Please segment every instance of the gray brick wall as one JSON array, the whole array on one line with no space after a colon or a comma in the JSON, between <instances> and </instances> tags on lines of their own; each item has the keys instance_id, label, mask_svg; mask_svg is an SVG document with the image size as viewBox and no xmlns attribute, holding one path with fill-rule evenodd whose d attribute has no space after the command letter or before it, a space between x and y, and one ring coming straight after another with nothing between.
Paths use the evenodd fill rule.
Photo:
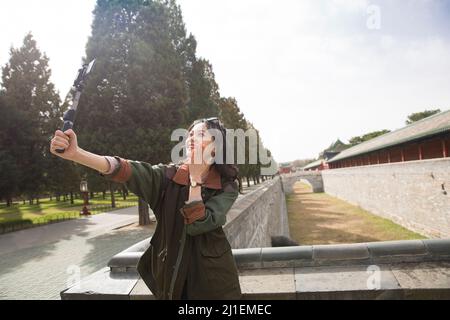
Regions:
<instances>
[{"instance_id":1,"label":"gray brick wall","mask_svg":"<svg viewBox=\"0 0 450 320\"><path fill-rule=\"evenodd\" d=\"M450 158L408 162L329 170L322 172L325 192L336 197L347 201L380 216L390 219L407 228L432 238L450 238Z\"/></svg>"},{"instance_id":2,"label":"gray brick wall","mask_svg":"<svg viewBox=\"0 0 450 320\"><path fill-rule=\"evenodd\" d=\"M289 228L285 196L282 187L279 176L273 180L266 181L260 188L239 199L235 204L227 215L227 223L224 229L230 243L233 249L246 248L271 247L271 236L285 236L289 237Z\"/></svg>"}]
</instances>

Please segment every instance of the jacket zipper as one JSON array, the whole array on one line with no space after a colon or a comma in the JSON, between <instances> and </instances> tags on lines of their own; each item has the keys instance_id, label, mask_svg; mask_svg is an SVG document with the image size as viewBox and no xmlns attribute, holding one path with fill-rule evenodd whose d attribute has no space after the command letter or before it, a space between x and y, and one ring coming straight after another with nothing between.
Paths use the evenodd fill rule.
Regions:
<instances>
[{"instance_id":1,"label":"jacket zipper","mask_svg":"<svg viewBox=\"0 0 450 320\"><path fill-rule=\"evenodd\" d=\"M169 293L169 300L173 300L173 293L176 280L178 275L179 269L183 255L186 237L186 225L184 225L182 234L180 242L180 247L179 247L177 259L174 268L175 269L172 276Z\"/></svg>"}]
</instances>

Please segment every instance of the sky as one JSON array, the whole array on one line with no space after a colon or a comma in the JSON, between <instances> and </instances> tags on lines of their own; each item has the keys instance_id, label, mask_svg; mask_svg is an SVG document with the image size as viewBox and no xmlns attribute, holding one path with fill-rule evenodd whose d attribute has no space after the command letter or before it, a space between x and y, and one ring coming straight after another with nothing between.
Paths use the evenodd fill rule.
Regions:
<instances>
[{"instance_id":1,"label":"sky","mask_svg":"<svg viewBox=\"0 0 450 320\"><path fill-rule=\"evenodd\" d=\"M207 59L212 63L216 78L222 96L236 98L243 114L259 129L264 145L269 148L278 162L317 157L320 152L338 139L347 142L351 137L382 129L394 130L404 126L407 114L437 107L444 110L450 109L450 0L256 0L179 0L187 30L198 40L198 55ZM67 93L80 65L90 31L95 0L3 0L0 4L0 66L7 62L11 45L19 47L27 31L32 31L39 46L49 57L52 70L52 78L62 97Z\"/></svg>"}]
</instances>

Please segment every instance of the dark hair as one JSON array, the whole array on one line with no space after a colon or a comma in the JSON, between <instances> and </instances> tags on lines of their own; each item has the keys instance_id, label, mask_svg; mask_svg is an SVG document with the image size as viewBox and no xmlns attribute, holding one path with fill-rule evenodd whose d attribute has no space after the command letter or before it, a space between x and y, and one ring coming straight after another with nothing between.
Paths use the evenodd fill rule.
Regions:
<instances>
[{"instance_id":1,"label":"dark hair","mask_svg":"<svg viewBox=\"0 0 450 320\"><path fill-rule=\"evenodd\" d=\"M224 164L212 163L211 168L214 166L220 174L222 178L227 182L234 182L238 179L239 192L242 193L242 182L239 176L239 169L236 164L232 164L222 163ZM200 123L205 123L208 130L209 129L216 129L220 131L222 135L223 147L223 158L226 163L227 155L226 156L227 148L227 143L228 145L226 129L222 122L218 118L214 117L215 118L201 119L197 120L189 127L188 132L190 132L194 126Z\"/></svg>"}]
</instances>

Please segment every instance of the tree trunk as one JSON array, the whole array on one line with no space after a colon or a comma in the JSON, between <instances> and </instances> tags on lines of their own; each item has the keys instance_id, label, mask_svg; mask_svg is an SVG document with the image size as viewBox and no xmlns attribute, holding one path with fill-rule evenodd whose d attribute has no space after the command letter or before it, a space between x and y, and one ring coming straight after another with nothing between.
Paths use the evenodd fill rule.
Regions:
<instances>
[{"instance_id":1,"label":"tree trunk","mask_svg":"<svg viewBox=\"0 0 450 320\"><path fill-rule=\"evenodd\" d=\"M114 189L112 183L109 183L110 188L111 200L111 204L112 208L116 208L115 197L114 193Z\"/></svg>"},{"instance_id":2,"label":"tree trunk","mask_svg":"<svg viewBox=\"0 0 450 320\"><path fill-rule=\"evenodd\" d=\"M102 191L102 196L104 201L106 198L106 191Z\"/></svg>"},{"instance_id":3,"label":"tree trunk","mask_svg":"<svg viewBox=\"0 0 450 320\"><path fill-rule=\"evenodd\" d=\"M74 197L73 192L70 192L70 203L73 204L74 204Z\"/></svg>"},{"instance_id":4,"label":"tree trunk","mask_svg":"<svg viewBox=\"0 0 450 320\"><path fill-rule=\"evenodd\" d=\"M126 197L127 197L126 193L125 186L122 186L122 196L124 201L126 201Z\"/></svg>"},{"instance_id":5,"label":"tree trunk","mask_svg":"<svg viewBox=\"0 0 450 320\"><path fill-rule=\"evenodd\" d=\"M40 200L39 195L36 199L36 204L39 205L40 204Z\"/></svg>"},{"instance_id":6,"label":"tree trunk","mask_svg":"<svg viewBox=\"0 0 450 320\"><path fill-rule=\"evenodd\" d=\"M56 197L56 201L59 202L61 201L60 196L60 194L58 193L54 196Z\"/></svg>"},{"instance_id":7,"label":"tree trunk","mask_svg":"<svg viewBox=\"0 0 450 320\"><path fill-rule=\"evenodd\" d=\"M140 197L138 202L139 220L139 225L142 226L148 225L151 223L150 218L149 211L149 207L147 203L143 200Z\"/></svg>"},{"instance_id":8,"label":"tree trunk","mask_svg":"<svg viewBox=\"0 0 450 320\"><path fill-rule=\"evenodd\" d=\"M12 198L11 197L7 197L6 202L7 200L7 207L11 207L12 205Z\"/></svg>"},{"instance_id":9,"label":"tree trunk","mask_svg":"<svg viewBox=\"0 0 450 320\"><path fill-rule=\"evenodd\" d=\"M248 177L246 177L247 183L247 187L250 187L250 178Z\"/></svg>"},{"instance_id":10,"label":"tree trunk","mask_svg":"<svg viewBox=\"0 0 450 320\"><path fill-rule=\"evenodd\" d=\"M29 205L33 205L33 199L31 196L29 199Z\"/></svg>"},{"instance_id":11,"label":"tree trunk","mask_svg":"<svg viewBox=\"0 0 450 320\"><path fill-rule=\"evenodd\" d=\"M90 192L90 198L93 199L94 197L94 192Z\"/></svg>"}]
</instances>

